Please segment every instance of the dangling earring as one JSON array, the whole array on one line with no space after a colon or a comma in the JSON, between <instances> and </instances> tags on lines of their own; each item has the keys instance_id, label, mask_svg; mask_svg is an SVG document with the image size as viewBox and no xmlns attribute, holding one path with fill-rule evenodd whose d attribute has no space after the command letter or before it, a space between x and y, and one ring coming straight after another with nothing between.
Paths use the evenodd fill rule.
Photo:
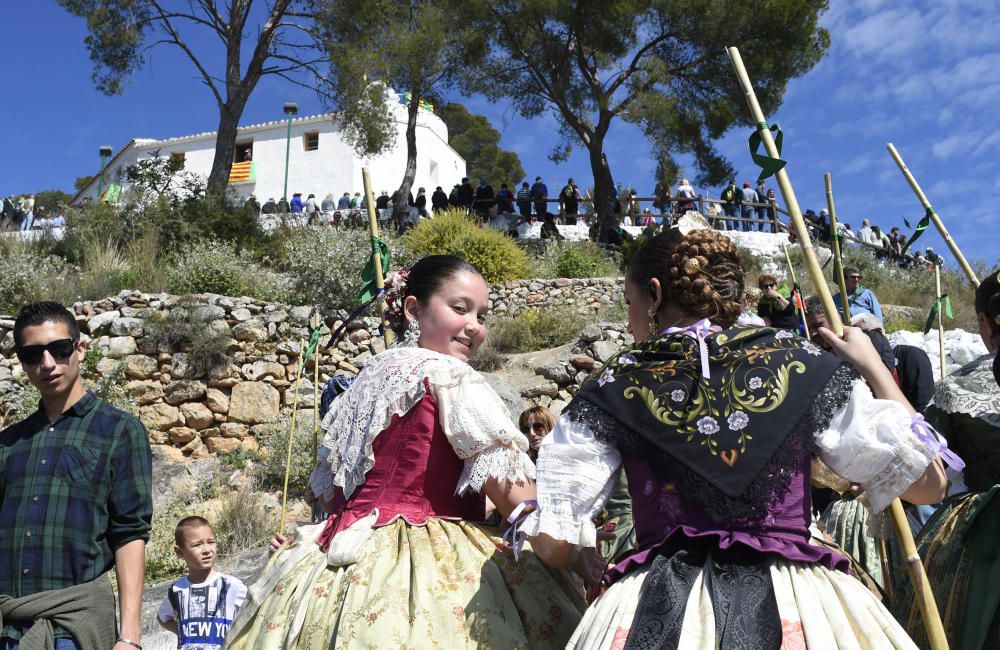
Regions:
<instances>
[{"instance_id":1,"label":"dangling earring","mask_svg":"<svg viewBox=\"0 0 1000 650\"><path fill-rule=\"evenodd\" d=\"M404 336L404 340L407 345L416 346L418 345L420 334L420 329L418 321L414 320L409 320Z\"/></svg>"},{"instance_id":2,"label":"dangling earring","mask_svg":"<svg viewBox=\"0 0 1000 650\"><path fill-rule=\"evenodd\" d=\"M648 323L649 335L650 338L655 338L659 333L659 328L657 320L657 315L654 309L651 306L648 310L649 324Z\"/></svg>"}]
</instances>

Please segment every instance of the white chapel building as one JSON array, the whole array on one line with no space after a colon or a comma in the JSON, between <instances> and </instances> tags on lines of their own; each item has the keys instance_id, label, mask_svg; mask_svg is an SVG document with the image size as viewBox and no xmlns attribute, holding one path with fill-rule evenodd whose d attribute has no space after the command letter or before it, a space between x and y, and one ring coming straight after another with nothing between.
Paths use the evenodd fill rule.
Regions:
<instances>
[{"instance_id":1,"label":"white chapel building","mask_svg":"<svg viewBox=\"0 0 1000 650\"><path fill-rule=\"evenodd\" d=\"M368 158L359 157L343 137L336 113L292 118L288 165L288 199L301 192L303 199L312 193L320 200L331 192L336 199L345 193L363 192L362 167L369 167L375 197L384 189L391 194L401 184L406 162L406 108L400 103L391 103L386 106L393 115L398 130L394 145L387 153ZM288 120L278 120L238 128L230 188L240 202L253 193L259 202L283 198ZM155 156L170 157L182 163L184 171L208 177L214 159L216 132L206 132L160 140L143 138L132 139L112 156L105 169L103 183L98 176L74 197L72 204L76 205L88 199L96 201L102 188L107 201L115 202L129 191L125 170L140 160ZM417 164L413 193L423 186L429 195L440 185L447 192L466 175L466 161L449 145L447 128L442 120L428 109L420 108L416 130Z\"/></svg>"}]
</instances>

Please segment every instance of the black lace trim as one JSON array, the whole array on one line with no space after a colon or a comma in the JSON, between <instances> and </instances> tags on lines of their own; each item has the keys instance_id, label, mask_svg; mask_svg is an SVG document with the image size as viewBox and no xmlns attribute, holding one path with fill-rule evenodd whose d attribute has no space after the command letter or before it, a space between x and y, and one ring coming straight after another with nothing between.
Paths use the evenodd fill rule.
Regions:
<instances>
[{"instance_id":1,"label":"black lace trim","mask_svg":"<svg viewBox=\"0 0 1000 650\"><path fill-rule=\"evenodd\" d=\"M569 419L587 426L598 440L614 444L625 457L647 458L658 478L675 482L682 496L702 508L713 521L725 526L741 525L768 526L771 509L787 495L794 470L812 452L815 435L827 429L834 414L848 401L853 385L860 375L849 364L841 364L792 429L785 440L739 498L731 498L669 454L654 447L611 415L583 399L574 399L562 413Z\"/></svg>"}]
</instances>

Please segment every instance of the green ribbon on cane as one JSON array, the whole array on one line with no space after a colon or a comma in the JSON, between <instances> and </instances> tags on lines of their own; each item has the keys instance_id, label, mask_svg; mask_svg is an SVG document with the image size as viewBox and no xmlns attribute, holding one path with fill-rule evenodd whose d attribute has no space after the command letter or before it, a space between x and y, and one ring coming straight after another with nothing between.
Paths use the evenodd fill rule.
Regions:
<instances>
[{"instance_id":1,"label":"green ribbon on cane","mask_svg":"<svg viewBox=\"0 0 1000 650\"><path fill-rule=\"evenodd\" d=\"M315 352L318 346L319 341L323 325L321 324L316 328L314 329L311 335L307 349L303 355L300 372L304 370L309 359Z\"/></svg>"},{"instance_id":2,"label":"green ribbon on cane","mask_svg":"<svg viewBox=\"0 0 1000 650\"><path fill-rule=\"evenodd\" d=\"M905 255L910 246L920 237L929 225L931 217L935 214L935 212L932 207L927 207L924 216L917 225L908 241L901 251L901 255ZM908 220L904 218L903 221L908 228L911 226Z\"/></svg>"},{"instance_id":3,"label":"green ribbon on cane","mask_svg":"<svg viewBox=\"0 0 1000 650\"><path fill-rule=\"evenodd\" d=\"M373 236L371 239L372 249L372 255L368 260L362 272L362 277L363 285L357 297L357 301L362 304L369 302L379 293L375 276L375 254L380 257L383 275L388 272L390 260L388 246L383 240L378 237Z\"/></svg>"},{"instance_id":4,"label":"green ribbon on cane","mask_svg":"<svg viewBox=\"0 0 1000 650\"><path fill-rule=\"evenodd\" d=\"M780 158L773 158L768 155L757 153L763 141L761 132L768 130L775 132L774 141L779 156L781 155L783 139L783 132L778 124L769 125L765 122L759 122L756 130L750 136L748 142L752 161L763 170L756 180L759 182L771 177L784 167L788 163Z\"/></svg>"},{"instance_id":5,"label":"green ribbon on cane","mask_svg":"<svg viewBox=\"0 0 1000 650\"><path fill-rule=\"evenodd\" d=\"M933 326L935 320L942 305L944 306L944 315L951 319L953 319L949 295L945 294L940 297L936 298L932 306L923 331L924 334L928 333Z\"/></svg>"}]
</instances>

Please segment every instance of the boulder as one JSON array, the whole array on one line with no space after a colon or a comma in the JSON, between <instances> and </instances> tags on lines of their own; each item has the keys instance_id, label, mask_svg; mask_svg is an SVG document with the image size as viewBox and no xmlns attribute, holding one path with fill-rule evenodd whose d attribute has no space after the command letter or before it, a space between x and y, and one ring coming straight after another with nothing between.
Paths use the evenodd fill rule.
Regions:
<instances>
[{"instance_id":1,"label":"boulder","mask_svg":"<svg viewBox=\"0 0 1000 650\"><path fill-rule=\"evenodd\" d=\"M3 337L0 343L0 353L7 355L13 354L15 347L16 348L12 331L8 331Z\"/></svg>"},{"instance_id":2,"label":"boulder","mask_svg":"<svg viewBox=\"0 0 1000 650\"><path fill-rule=\"evenodd\" d=\"M249 426L235 422L226 422L221 424L219 428L222 436L228 438L242 438L248 435L250 431Z\"/></svg>"},{"instance_id":3,"label":"boulder","mask_svg":"<svg viewBox=\"0 0 1000 650\"><path fill-rule=\"evenodd\" d=\"M603 363L610 359L614 354L618 352L621 346L619 344L609 341L597 341L592 344L592 348L597 361Z\"/></svg>"},{"instance_id":4,"label":"boulder","mask_svg":"<svg viewBox=\"0 0 1000 650\"><path fill-rule=\"evenodd\" d=\"M255 319L253 319L238 324L232 328L233 335L238 341L257 342L262 342L268 340L268 330L262 323Z\"/></svg>"},{"instance_id":5,"label":"boulder","mask_svg":"<svg viewBox=\"0 0 1000 650\"><path fill-rule=\"evenodd\" d=\"M217 438L209 438L206 443L207 448L209 452L215 454L229 452L242 447L241 441L234 438L229 438L219 437Z\"/></svg>"},{"instance_id":6,"label":"boulder","mask_svg":"<svg viewBox=\"0 0 1000 650\"><path fill-rule=\"evenodd\" d=\"M535 368L535 373L544 377L561 385L569 383L573 381L573 375L564 363L553 363Z\"/></svg>"},{"instance_id":7,"label":"boulder","mask_svg":"<svg viewBox=\"0 0 1000 650\"><path fill-rule=\"evenodd\" d=\"M199 305L190 310L191 316L193 320L205 322L217 320L225 318L225 309L218 305Z\"/></svg>"},{"instance_id":8,"label":"boulder","mask_svg":"<svg viewBox=\"0 0 1000 650\"><path fill-rule=\"evenodd\" d=\"M209 408L203 404L198 402L183 403L180 407L180 413L184 417L186 425L191 428L199 431L212 426L215 422L213 414Z\"/></svg>"},{"instance_id":9,"label":"boulder","mask_svg":"<svg viewBox=\"0 0 1000 650\"><path fill-rule=\"evenodd\" d=\"M222 391L216 388L209 388L206 392L205 404L212 412L224 414L228 413L230 402L229 397Z\"/></svg>"},{"instance_id":10,"label":"boulder","mask_svg":"<svg viewBox=\"0 0 1000 650\"><path fill-rule=\"evenodd\" d=\"M550 381L522 390L521 395L526 399L533 399L545 396L552 398L557 397L559 393L559 388L556 383Z\"/></svg>"},{"instance_id":11,"label":"boulder","mask_svg":"<svg viewBox=\"0 0 1000 650\"><path fill-rule=\"evenodd\" d=\"M516 423L522 411L526 408L526 404L524 400L511 385L500 376L493 373L481 373L485 380L501 399L507 409L512 421Z\"/></svg>"},{"instance_id":12,"label":"boulder","mask_svg":"<svg viewBox=\"0 0 1000 650\"><path fill-rule=\"evenodd\" d=\"M309 320L312 316L315 308L311 306L296 306L289 309L291 320L294 322L300 324L307 324Z\"/></svg>"},{"instance_id":13,"label":"boulder","mask_svg":"<svg viewBox=\"0 0 1000 650\"><path fill-rule=\"evenodd\" d=\"M596 365L595 359L585 354L574 354L569 357L568 361L572 366L578 370L589 372L589 371L593 370Z\"/></svg>"},{"instance_id":14,"label":"boulder","mask_svg":"<svg viewBox=\"0 0 1000 650\"><path fill-rule=\"evenodd\" d=\"M108 340L108 348L106 356L117 359L123 358L137 353L137 347L134 339L130 336L118 336L112 337Z\"/></svg>"},{"instance_id":15,"label":"boulder","mask_svg":"<svg viewBox=\"0 0 1000 650\"><path fill-rule=\"evenodd\" d=\"M111 323L110 328L110 334L113 336L121 336L142 337L144 330L144 321L139 318L127 318L123 317L114 319Z\"/></svg>"},{"instance_id":16,"label":"boulder","mask_svg":"<svg viewBox=\"0 0 1000 650\"><path fill-rule=\"evenodd\" d=\"M299 382L295 384L296 388L290 388L284 391L284 405L291 406L295 404L295 395L298 394L298 408L303 409L309 409L313 408L315 401L314 389L311 381L303 376Z\"/></svg>"},{"instance_id":17,"label":"boulder","mask_svg":"<svg viewBox=\"0 0 1000 650\"><path fill-rule=\"evenodd\" d=\"M204 383L198 381L186 380L177 380L169 383L164 390L164 398L167 403L173 405L177 405L185 402L198 401L205 395L206 387Z\"/></svg>"},{"instance_id":18,"label":"boulder","mask_svg":"<svg viewBox=\"0 0 1000 650\"><path fill-rule=\"evenodd\" d=\"M273 387L263 382L248 381L233 386L230 402L229 416L231 420L251 424L264 422L272 420L278 416L280 404L280 393Z\"/></svg>"},{"instance_id":19,"label":"boulder","mask_svg":"<svg viewBox=\"0 0 1000 650\"><path fill-rule=\"evenodd\" d=\"M238 323L242 323L247 321L252 318L252 314L248 309L244 308L236 308L231 311L231 315L234 320Z\"/></svg>"},{"instance_id":20,"label":"boulder","mask_svg":"<svg viewBox=\"0 0 1000 650\"><path fill-rule=\"evenodd\" d=\"M169 439L172 444L183 447L199 436L196 430L183 426L174 427L169 430Z\"/></svg>"},{"instance_id":21,"label":"boulder","mask_svg":"<svg viewBox=\"0 0 1000 650\"><path fill-rule=\"evenodd\" d=\"M107 357L102 357L96 365L97 372L103 377L107 377L117 372L121 362L116 359Z\"/></svg>"},{"instance_id":22,"label":"boulder","mask_svg":"<svg viewBox=\"0 0 1000 650\"><path fill-rule=\"evenodd\" d=\"M126 374L131 378L136 379L150 379L158 370L158 366L156 360L150 357L139 354L126 356L124 360Z\"/></svg>"},{"instance_id":23,"label":"boulder","mask_svg":"<svg viewBox=\"0 0 1000 650\"><path fill-rule=\"evenodd\" d=\"M192 458L197 459L205 458L209 455L208 451L200 437L197 436L181 448L181 451Z\"/></svg>"},{"instance_id":24,"label":"boulder","mask_svg":"<svg viewBox=\"0 0 1000 650\"><path fill-rule=\"evenodd\" d=\"M253 363L244 365L241 372L244 378L250 381L259 381L267 377L278 379L284 379L286 375L285 368L280 363L261 360Z\"/></svg>"},{"instance_id":25,"label":"boulder","mask_svg":"<svg viewBox=\"0 0 1000 650\"><path fill-rule=\"evenodd\" d=\"M140 418L149 428L161 431L167 431L174 427L181 426L185 423L181 417L179 409L168 404L161 403L140 408Z\"/></svg>"},{"instance_id":26,"label":"boulder","mask_svg":"<svg viewBox=\"0 0 1000 650\"><path fill-rule=\"evenodd\" d=\"M600 327L594 323L590 323L584 327L581 333L580 340L589 343L601 340L603 337L603 333Z\"/></svg>"},{"instance_id":27,"label":"boulder","mask_svg":"<svg viewBox=\"0 0 1000 650\"><path fill-rule=\"evenodd\" d=\"M188 354L182 352L174 354L170 363L170 374L175 379L193 379L196 373L193 368Z\"/></svg>"},{"instance_id":28,"label":"boulder","mask_svg":"<svg viewBox=\"0 0 1000 650\"><path fill-rule=\"evenodd\" d=\"M108 333L112 324L115 319L120 318L121 315L119 311L113 310L94 315L87 321L87 325L89 332L92 336L99 336Z\"/></svg>"},{"instance_id":29,"label":"boulder","mask_svg":"<svg viewBox=\"0 0 1000 650\"><path fill-rule=\"evenodd\" d=\"M126 389L129 395L141 406L151 404L163 398L163 393L162 384L156 381L131 381L126 384Z\"/></svg>"}]
</instances>

